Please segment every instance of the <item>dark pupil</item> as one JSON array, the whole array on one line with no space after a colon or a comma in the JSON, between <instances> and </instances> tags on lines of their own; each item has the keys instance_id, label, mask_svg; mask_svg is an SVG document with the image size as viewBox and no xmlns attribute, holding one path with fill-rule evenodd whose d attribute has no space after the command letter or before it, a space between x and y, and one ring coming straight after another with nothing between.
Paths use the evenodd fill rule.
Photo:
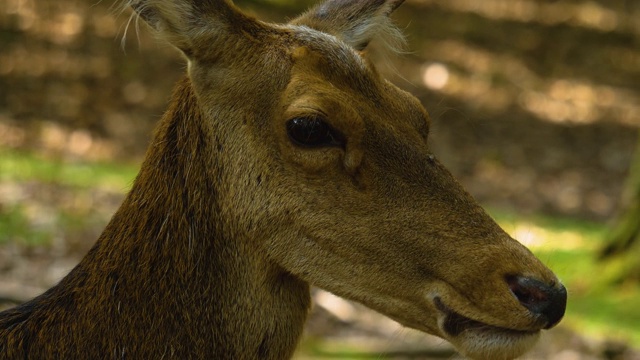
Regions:
<instances>
[{"instance_id":1,"label":"dark pupil","mask_svg":"<svg viewBox=\"0 0 640 360\"><path fill-rule=\"evenodd\" d=\"M337 142L332 130L323 120L316 118L294 118L287 123L287 129L289 137L298 145L317 147L318 146L336 145Z\"/></svg>"}]
</instances>

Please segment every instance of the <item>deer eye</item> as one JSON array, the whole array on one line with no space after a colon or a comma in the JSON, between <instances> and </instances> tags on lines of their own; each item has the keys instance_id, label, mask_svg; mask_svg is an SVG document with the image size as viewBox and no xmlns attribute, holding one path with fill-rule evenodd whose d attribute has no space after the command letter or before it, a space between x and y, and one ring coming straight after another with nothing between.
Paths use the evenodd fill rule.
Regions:
<instances>
[{"instance_id":1,"label":"deer eye","mask_svg":"<svg viewBox=\"0 0 640 360\"><path fill-rule=\"evenodd\" d=\"M289 120L286 125L288 134L289 137L294 144L305 147L316 147L339 146L344 143L342 135L329 126L322 118L316 117L300 117Z\"/></svg>"}]
</instances>

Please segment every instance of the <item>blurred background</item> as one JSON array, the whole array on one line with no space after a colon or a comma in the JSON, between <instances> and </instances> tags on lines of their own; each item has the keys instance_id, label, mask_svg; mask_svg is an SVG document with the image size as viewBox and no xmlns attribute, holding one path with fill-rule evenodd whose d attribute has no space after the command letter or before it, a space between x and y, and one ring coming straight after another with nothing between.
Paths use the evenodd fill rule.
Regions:
<instances>
[{"instance_id":1,"label":"blurred background","mask_svg":"<svg viewBox=\"0 0 640 360\"><path fill-rule=\"evenodd\" d=\"M393 17L407 35L406 53L383 58L371 50L384 74L401 87L418 96L434 120L431 141L434 152L510 234L527 245L563 279L570 292L568 315L559 328L546 333L541 343L526 359L640 359L640 196L640 70L640 0L408 0ZM142 159L154 127L164 111L173 84L184 72L186 66L175 50L153 38L145 26L131 22L124 38L130 12L120 12L111 1L85 0L0 0L0 309L34 297L64 276L93 244L127 192ZM446 342L411 331L373 312L319 290L314 290L315 305L297 359L334 358L452 359L458 357ZM313 1L275 0L237 0L244 10L266 20L285 21L306 8Z\"/></svg>"}]
</instances>

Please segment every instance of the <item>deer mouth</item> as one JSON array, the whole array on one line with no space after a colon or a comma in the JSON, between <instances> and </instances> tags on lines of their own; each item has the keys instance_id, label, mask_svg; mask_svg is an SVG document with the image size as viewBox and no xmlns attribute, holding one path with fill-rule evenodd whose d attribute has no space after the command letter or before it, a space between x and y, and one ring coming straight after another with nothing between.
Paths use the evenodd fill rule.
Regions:
<instances>
[{"instance_id":1,"label":"deer mouth","mask_svg":"<svg viewBox=\"0 0 640 360\"><path fill-rule=\"evenodd\" d=\"M468 318L456 312L445 305L439 297L434 298L435 307L444 314L444 320L441 326L443 331L452 337L457 337L465 331L479 333L492 334L517 338L533 336L537 336L540 330L532 331L511 329L492 325Z\"/></svg>"}]
</instances>

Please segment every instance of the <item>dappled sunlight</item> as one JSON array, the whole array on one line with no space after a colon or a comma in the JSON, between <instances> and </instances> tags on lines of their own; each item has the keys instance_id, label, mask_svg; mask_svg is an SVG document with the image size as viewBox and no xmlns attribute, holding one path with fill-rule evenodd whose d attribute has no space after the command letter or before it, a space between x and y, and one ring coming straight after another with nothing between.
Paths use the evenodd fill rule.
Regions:
<instances>
[{"instance_id":1,"label":"dappled sunlight","mask_svg":"<svg viewBox=\"0 0 640 360\"><path fill-rule=\"evenodd\" d=\"M38 16L35 11L34 6L35 0L2 0L0 3L0 7L5 8L4 13L9 16L16 16L17 18L18 27L23 30L30 29L35 23Z\"/></svg>"},{"instance_id":2,"label":"dappled sunlight","mask_svg":"<svg viewBox=\"0 0 640 360\"><path fill-rule=\"evenodd\" d=\"M595 249L597 247L595 243L584 238L584 235L577 231L565 230L558 230L552 229L529 222L525 221L512 225L513 230L510 230L510 235L517 240L534 251L539 250L569 250L589 248Z\"/></svg>"},{"instance_id":3,"label":"dappled sunlight","mask_svg":"<svg viewBox=\"0 0 640 360\"><path fill-rule=\"evenodd\" d=\"M443 89L447 85L449 81L450 75L448 68L444 65L440 63L430 63L432 64L427 64L423 67L422 76L423 82L425 86L433 90L439 90Z\"/></svg>"},{"instance_id":4,"label":"dappled sunlight","mask_svg":"<svg viewBox=\"0 0 640 360\"><path fill-rule=\"evenodd\" d=\"M624 89L607 86L598 86L589 82L577 80L553 79L546 82L541 91L525 91L518 99L523 108L542 119L559 123L587 124L599 121L615 121L625 125L640 127L640 103L635 95Z\"/></svg>"},{"instance_id":5,"label":"dappled sunlight","mask_svg":"<svg viewBox=\"0 0 640 360\"><path fill-rule=\"evenodd\" d=\"M495 191L498 195L493 197L494 202L511 193L518 193L525 207L536 207L532 205L539 202L549 203L566 212L571 212L580 209L586 209L597 214L607 214L614 210L614 204L611 198L601 189L582 190L587 179L581 173L568 169L556 172L554 176L539 177L533 184L531 180L534 175L529 171L514 172L498 162L487 159L481 161L476 164L473 172L474 176L482 185L483 189L476 190L480 195L487 191Z\"/></svg>"},{"instance_id":6,"label":"dappled sunlight","mask_svg":"<svg viewBox=\"0 0 640 360\"><path fill-rule=\"evenodd\" d=\"M423 71L423 82L425 86L434 91L457 98L463 101L471 103L479 108L489 112L494 111L504 111L507 106L512 102L511 95L507 93L502 89L492 86L491 80L480 76L467 76L451 69L444 64L436 63L424 64Z\"/></svg>"},{"instance_id":7,"label":"dappled sunlight","mask_svg":"<svg viewBox=\"0 0 640 360\"><path fill-rule=\"evenodd\" d=\"M525 64L524 60L507 54L496 54L455 40L447 40L432 44L425 54L439 61L423 63L421 73L422 85L432 90L455 98L488 112L503 112L514 106L518 106L540 119L554 123L581 124L589 124L602 121L611 121L640 128L640 103L637 94L625 88L598 84L584 79L548 78L540 77ZM638 66L640 70L640 56Z\"/></svg>"},{"instance_id":8,"label":"dappled sunlight","mask_svg":"<svg viewBox=\"0 0 640 360\"><path fill-rule=\"evenodd\" d=\"M631 30L640 34L640 8L630 12L619 12L593 1L583 1L579 2L569 1L561 1L545 2L530 0L412 0L415 4L438 6L453 11L474 13L492 20L527 22L534 22L546 25L554 25L563 24L588 28L600 31L612 31L616 30L627 31Z\"/></svg>"},{"instance_id":9,"label":"dappled sunlight","mask_svg":"<svg viewBox=\"0 0 640 360\"><path fill-rule=\"evenodd\" d=\"M348 322L353 320L356 314L356 310L353 305L349 302L339 297L321 289L317 289L313 297L315 304L321 306L342 321Z\"/></svg>"},{"instance_id":10,"label":"dappled sunlight","mask_svg":"<svg viewBox=\"0 0 640 360\"><path fill-rule=\"evenodd\" d=\"M58 44L68 44L75 40L80 33L84 26L84 19L78 10L71 8L64 12L60 13L53 17L46 16L42 18L40 13L36 11L35 1L31 0L4 0L6 7L5 14L9 16L14 16L19 28L24 31L30 32L38 37L43 38ZM43 15L51 15L48 11Z\"/></svg>"},{"instance_id":11,"label":"dappled sunlight","mask_svg":"<svg viewBox=\"0 0 640 360\"><path fill-rule=\"evenodd\" d=\"M96 3L19 0L0 0L0 46L0 86L11 91L0 91L0 122L7 137L0 140L0 145L12 148L34 148L60 155L91 160L121 156L141 158L157 114L166 102L168 89L179 75L179 65L169 72L165 71L178 56L169 46L158 47L147 31L121 43L118 38L123 36L123 23L128 15L122 14L109 3ZM142 49L149 48L162 55L145 62L131 61L146 56L138 51L127 54L127 47ZM148 81L153 81L155 86L149 86ZM63 137L58 130L67 132Z\"/></svg>"},{"instance_id":12,"label":"dappled sunlight","mask_svg":"<svg viewBox=\"0 0 640 360\"><path fill-rule=\"evenodd\" d=\"M112 66L108 58L103 55L88 55L83 56L73 55L68 51L60 49L48 49L44 48L40 50L26 49L24 47L16 46L10 50L0 53L0 75L11 76L26 76L31 77L58 76L77 79L86 76L103 79L112 74Z\"/></svg>"},{"instance_id":13,"label":"dappled sunlight","mask_svg":"<svg viewBox=\"0 0 640 360\"><path fill-rule=\"evenodd\" d=\"M86 130L78 129L71 129L52 122L36 122L28 132L22 127L12 125L10 121L3 122L3 118L0 114L0 149L22 148L28 141L32 152L42 155L51 159L61 158L74 159L80 159L92 161L101 161L112 159L116 151L116 144L112 141L100 138Z\"/></svg>"}]
</instances>

